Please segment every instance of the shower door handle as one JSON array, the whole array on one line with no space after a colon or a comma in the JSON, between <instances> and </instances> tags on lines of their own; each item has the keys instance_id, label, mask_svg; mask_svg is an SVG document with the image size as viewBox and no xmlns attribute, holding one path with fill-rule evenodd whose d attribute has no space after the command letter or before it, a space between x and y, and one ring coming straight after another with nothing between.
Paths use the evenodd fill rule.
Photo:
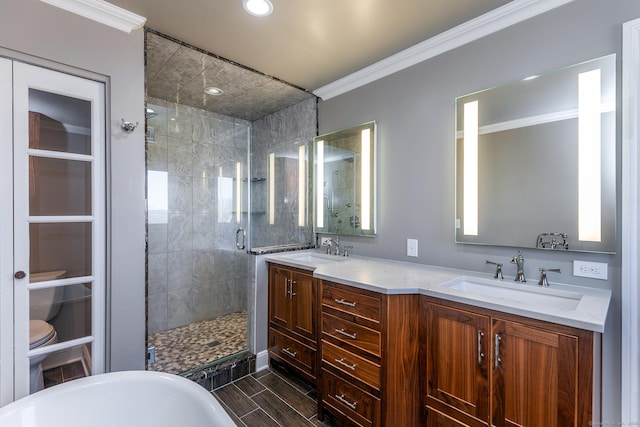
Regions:
<instances>
[{"instance_id":1,"label":"shower door handle","mask_svg":"<svg viewBox=\"0 0 640 427\"><path fill-rule=\"evenodd\" d=\"M238 250L244 250L245 248L245 243L246 233L244 229L243 228L239 228L236 232L236 246ZM241 240L240 241L239 236L241 236Z\"/></svg>"}]
</instances>

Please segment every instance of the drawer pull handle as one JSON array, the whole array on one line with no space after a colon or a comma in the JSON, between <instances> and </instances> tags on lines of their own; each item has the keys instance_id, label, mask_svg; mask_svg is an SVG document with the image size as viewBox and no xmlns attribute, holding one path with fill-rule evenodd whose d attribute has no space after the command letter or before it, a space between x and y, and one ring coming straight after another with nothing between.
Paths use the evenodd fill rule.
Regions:
<instances>
[{"instance_id":1,"label":"drawer pull handle","mask_svg":"<svg viewBox=\"0 0 640 427\"><path fill-rule=\"evenodd\" d=\"M499 334L495 334L494 341L494 365L496 369L497 369L502 361L500 357L500 343L502 338L501 338Z\"/></svg>"},{"instance_id":2,"label":"drawer pull handle","mask_svg":"<svg viewBox=\"0 0 640 427\"><path fill-rule=\"evenodd\" d=\"M336 303L344 305L351 307L356 307L356 302L351 302L347 301L342 298L338 299L334 299Z\"/></svg>"},{"instance_id":3,"label":"drawer pull handle","mask_svg":"<svg viewBox=\"0 0 640 427\"><path fill-rule=\"evenodd\" d=\"M351 409L356 410L357 401L352 403L352 402L347 401L344 394L340 395L337 395L336 393L335 397L337 400L351 408Z\"/></svg>"},{"instance_id":4,"label":"drawer pull handle","mask_svg":"<svg viewBox=\"0 0 640 427\"><path fill-rule=\"evenodd\" d=\"M355 340L357 336L356 333L350 334L352 333L347 332L343 329L335 329L335 332L342 335L352 339Z\"/></svg>"},{"instance_id":5,"label":"drawer pull handle","mask_svg":"<svg viewBox=\"0 0 640 427\"><path fill-rule=\"evenodd\" d=\"M356 364L351 365L351 364L346 363L344 360L344 358L339 358L341 359L334 359L336 363L337 363L354 371L356 370Z\"/></svg>"},{"instance_id":6,"label":"drawer pull handle","mask_svg":"<svg viewBox=\"0 0 640 427\"><path fill-rule=\"evenodd\" d=\"M296 358L297 354L297 352L291 351L289 347L282 349L282 352L294 358Z\"/></svg>"}]
</instances>

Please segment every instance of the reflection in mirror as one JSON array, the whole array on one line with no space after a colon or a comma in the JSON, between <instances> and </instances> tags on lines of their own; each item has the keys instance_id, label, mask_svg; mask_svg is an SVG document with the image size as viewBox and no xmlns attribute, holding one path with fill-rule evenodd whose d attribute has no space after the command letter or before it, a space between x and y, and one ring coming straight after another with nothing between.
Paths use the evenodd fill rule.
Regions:
<instances>
[{"instance_id":1,"label":"reflection in mirror","mask_svg":"<svg viewBox=\"0 0 640 427\"><path fill-rule=\"evenodd\" d=\"M375 172L376 156L376 122L370 122L352 128L314 137L314 233L367 236L374 236L376 232L376 212L375 208L376 188Z\"/></svg>"},{"instance_id":2,"label":"reflection in mirror","mask_svg":"<svg viewBox=\"0 0 640 427\"><path fill-rule=\"evenodd\" d=\"M616 89L615 54L564 68L542 75L525 78L520 81L457 98L456 107L456 242L544 249L615 253L616 180L615 171L616 141Z\"/></svg>"}]
</instances>

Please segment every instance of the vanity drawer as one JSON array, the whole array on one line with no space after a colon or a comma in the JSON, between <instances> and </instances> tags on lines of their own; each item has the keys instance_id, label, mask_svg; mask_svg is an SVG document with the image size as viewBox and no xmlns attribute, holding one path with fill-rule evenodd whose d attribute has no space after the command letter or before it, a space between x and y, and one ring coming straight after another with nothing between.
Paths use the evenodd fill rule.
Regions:
<instances>
[{"instance_id":1,"label":"vanity drawer","mask_svg":"<svg viewBox=\"0 0 640 427\"><path fill-rule=\"evenodd\" d=\"M321 374L323 389L323 402L329 407L329 411L334 408L353 423L360 426L375 427L380 427L381 408L381 404L379 399L344 380L337 377L324 369Z\"/></svg>"},{"instance_id":2,"label":"vanity drawer","mask_svg":"<svg viewBox=\"0 0 640 427\"><path fill-rule=\"evenodd\" d=\"M380 298L364 294L356 291L352 288L342 287L330 282L323 281L322 302L323 305L379 323L381 318L381 307L382 303Z\"/></svg>"},{"instance_id":3,"label":"vanity drawer","mask_svg":"<svg viewBox=\"0 0 640 427\"><path fill-rule=\"evenodd\" d=\"M305 345L298 341L288 337L271 328L269 330L269 351L280 359L293 365L315 377L316 351L312 348Z\"/></svg>"},{"instance_id":4,"label":"vanity drawer","mask_svg":"<svg viewBox=\"0 0 640 427\"><path fill-rule=\"evenodd\" d=\"M379 357L381 354L381 336L380 332L331 315L324 312L322 314L322 331L323 333L339 340L357 347Z\"/></svg>"},{"instance_id":5,"label":"vanity drawer","mask_svg":"<svg viewBox=\"0 0 640 427\"><path fill-rule=\"evenodd\" d=\"M380 378L381 370L379 365L323 340L322 345L322 358L324 362L365 383L379 390L380 386Z\"/></svg>"}]
</instances>

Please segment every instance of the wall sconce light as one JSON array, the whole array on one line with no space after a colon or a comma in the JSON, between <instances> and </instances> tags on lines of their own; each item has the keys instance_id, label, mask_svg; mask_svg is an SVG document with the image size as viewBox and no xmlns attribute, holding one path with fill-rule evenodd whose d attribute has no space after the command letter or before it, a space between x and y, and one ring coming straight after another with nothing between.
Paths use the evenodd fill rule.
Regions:
<instances>
[{"instance_id":1,"label":"wall sconce light","mask_svg":"<svg viewBox=\"0 0 640 427\"><path fill-rule=\"evenodd\" d=\"M324 228L324 168L324 141L317 141L316 146L316 173L316 207L316 228Z\"/></svg>"},{"instance_id":2,"label":"wall sconce light","mask_svg":"<svg viewBox=\"0 0 640 427\"><path fill-rule=\"evenodd\" d=\"M268 201L269 221L270 226L275 224L275 153L270 153L268 157L269 165L269 191L268 195L269 199Z\"/></svg>"},{"instance_id":3,"label":"wall sconce light","mask_svg":"<svg viewBox=\"0 0 640 427\"><path fill-rule=\"evenodd\" d=\"M580 73L578 77L578 209L578 240L600 242L601 238L601 69L596 69L588 72Z\"/></svg>"},{"instance_id":4,"label":"wall sconce light","mask_svg":"<svg viewBox=\"0 0 640 427\"><path fill-rule=\"evenodd\" d=\"M236 219L237 223L241 223L242 205L242 163L237 161L236 166Z\"/></svg>"},{"instance_id":5,"label":"wall sconce light","mask_svg":"<svg viewBox=\"0 0 640 427\"><path fill-rule=\"evenodd\" d=\"M306 191L307 193L306 184L306 178L307 174L306 169L306 145L300 145L298 149L298 219L298 225L303 228L306 224Z\"/></svg>"},{"instance_id":6,"label":"wall sconce light","mask_svg":"<svg viewBox=\"0 0 640 427\"><path fill-rule=\"evenodd\" d=\"M463 169L464 176L463 181L463 229L464 235L478 235L478 136L479 132L478 127L478 100L464 104L464 118Z\"/></svg>"},{"instance_id":7,"label":"wall sconce light","mask_svg":"<svg viewBox=\"0 0 640 427\"><path fill-rule=\"evenodd\" d=\"M371 226L370 216L371 218L371 188L370 184L371 168L371 128L366 128L361 131L361 157L362 161L361 168L361 216L361 230L370 230Z\"/></svg>"}]
</instances>

